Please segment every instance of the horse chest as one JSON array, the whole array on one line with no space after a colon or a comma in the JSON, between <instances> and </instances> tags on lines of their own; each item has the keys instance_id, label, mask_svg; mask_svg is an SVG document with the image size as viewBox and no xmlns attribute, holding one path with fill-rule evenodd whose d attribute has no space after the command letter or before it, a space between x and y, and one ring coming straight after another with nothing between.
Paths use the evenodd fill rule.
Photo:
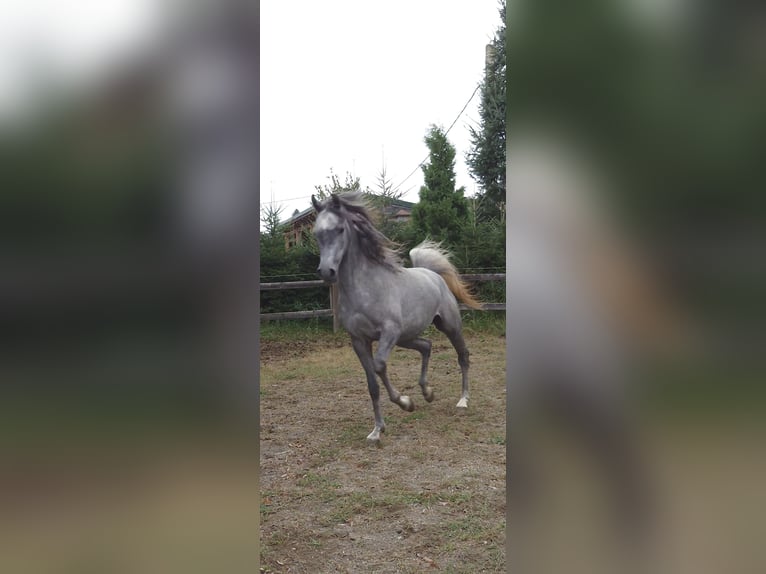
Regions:
<instances>
[{"instance_id":1,"label":"horse chest","mask_svg":"<svg viewBox=\"0 0 766 574\"><path fill-rule=\"evenodd\" d=\"M380 336L382 329L383 321L373 303L362 306L358 305L354 302L341 298L339 302L339 317L342 325L350 334L370 339L377 340Z\"/></svg>"}]
</instances>

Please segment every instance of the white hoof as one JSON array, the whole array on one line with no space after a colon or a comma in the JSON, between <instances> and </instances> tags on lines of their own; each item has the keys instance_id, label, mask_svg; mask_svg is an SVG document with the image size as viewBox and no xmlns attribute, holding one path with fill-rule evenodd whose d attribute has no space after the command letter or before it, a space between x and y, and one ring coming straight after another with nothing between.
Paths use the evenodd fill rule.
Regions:
<instances>
[{"instance_id":1,"label":"white hoof","mask_svg":"<svg viewBox=\"0 0 766 574\"><path fill-rule=\"evenodd\" d=\"M368 444L376 446L380 446L380 436L382 429L375 428L367 437Z\"/></svg>"},{"instance_id":2,"label":"white hoof","mask_svg":"<svg viewBox=\"0 0 766 574\"><path fill-rule=\"evenodd\" d=\"M399 406L406 411L410 412L414 411L415 405L413 401L407 396L401 395L399 398Z\"/></svg>"},{"instance_id":3,"label":"white hoof","mask_svg":"<svg viewBox=\"0 0 766 574\"><path fill-rule=\"evenodd\" d=\"M433 390L429 387L426 387L424 394L424 397L426 401L430 403L434 400L434 394Z\"/></svg>"},{"instance_id":4,"label":"white hoof","mask_svg":"<svg viewBox=\"0 0 766 574\"><path fill-rule=\"evenodd\" d=\"M467 409L468 405L467 398L463 397L459 401L456 406L459 409Z\"/></svg>"}]
</instances>

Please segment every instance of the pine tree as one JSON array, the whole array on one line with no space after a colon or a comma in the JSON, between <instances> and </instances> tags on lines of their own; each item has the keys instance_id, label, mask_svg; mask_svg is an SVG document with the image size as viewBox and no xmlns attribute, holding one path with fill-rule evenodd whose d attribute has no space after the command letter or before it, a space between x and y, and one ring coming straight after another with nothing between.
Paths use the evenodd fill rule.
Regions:
<instances>
[{"instance_id":1,"label":"pine tree","mask_svg":"<svg viewBox=\"0 0 766 574\"><path fill-rule=\"evenodd\" d=\"M505 210L506 178L506 128L505 124L506 112L506 75L505 28L506 0L501 0L499 11L502 20L488 48L485 76L481 88L481 100L479 106L480 121L477 129L470 125L471 148L465 156L469 171L479 186L480 203L477 216L484 221L503 221Z\"/></svg>"},{"instance_id":2,"label":"pine tree","mask_svg":"<svg viewBox=\"0 0 766 574\"><path fill-rule=\"evenodd\" d=\"M261 221L264 225L264 231L267 236L271 238L275 238L279 235L281 228L280 218L284 207L282 206L277 206L272 203L266 203L261 208Z\"/></svg>"},{"instance_id":3,"label":"pine tree","mask_svg":"<svg viewBox=\"0 0 766 574\"><path fill-rule=\"evenodd\" d=\"M413 225L421 236L428 236L435 241L445 241L448 246L455 246L460 242L462 231L468 216L468 203L464 195L464 188L455 189L455 148L451 145L442 129L432 125L424 140L430 152L429 161L423 165L424 183L419 192L420 201L413 209L411 217Z\"/></svg>"},{"instance_id":4,"label":"pine tree","mask_svg":"<svg viewBox=\"0 0 766 574\"><path fill-rule=\"evenodd\" d=\"M389 237L399 231L399 225L392 218L393 204L396 200L400 199L403 193L388 177L385 164L383 164L377 178L375 189L370 190L369 197L370 205L374 208L376 220L380 231L385 235Z\"/></svg>"}]
</instances>

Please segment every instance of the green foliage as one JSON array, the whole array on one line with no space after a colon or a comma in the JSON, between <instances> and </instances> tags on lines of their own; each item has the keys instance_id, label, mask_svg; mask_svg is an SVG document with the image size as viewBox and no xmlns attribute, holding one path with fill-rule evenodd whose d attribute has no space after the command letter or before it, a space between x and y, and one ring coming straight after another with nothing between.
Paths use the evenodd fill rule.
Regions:
<instances>
[{"instance_id":1,"label":"green foliage","mask_svg":"<svg viewBox=\"0 0 766 574\"><path fill-rule=\"evenodd\" d=\"M298 245L288 250L285 249L284 239L281 235L273 236L260 234L260 266L261 282L285 282L316 279L316 270L319 260L317 255L310 247ZM262 291L260 295L261 313L281 312L329 308L329 295L326 286L313 289Z\"/></svg>"},{"instance_id":2,"label":"green foliage","mask_svg":"<svg viewBox=\"0 0 766 574\"><path fill-rule=\"evenodd\" d=\"M266 204L261 207L261 220L264 224L264 233L271 238L275 238L280 235L281 228L280 217L284 207L282 206L276 206L273 204Z\"/></svg>"},{"instance_id":3,"label":"green foliage","mask_svg":"<svg viewBox=\"0 0 766 574\"><path fill-rule=\"evenodd\" d=\"M383 165L377 177L377 183L374 197L383 203L378 204L382 207L387 207L393 201L401 198L403 194L400 190L398 186L395 187L390 179L388 178L385 165Z\"/></svg>"},{"instance_id":4,"label":"green foliage","mask_svg":"<svg viewBox=\"0 0 766 574\"><path fill-rule=\"evenodd\" d=\"M409 265L408 251L427 237L442 242L453 254L453 262L462 272L503 272L505 265L505 227L498 219L483 220L477 216L479 200L465 198L463 188L455 189L455 149L448 140L442 129L432 125L424 141L430 150L430 162L423 167L425 184L420 190L420 202L414 207L410 222L399 222L385 215L385 209L403 194L392 185L384 166L378 176L376 189L362 188L360 180L347 173L343 182L331 171L328 184L314 187L320 198L348 191L366 191L376 225L388 238L398 245L405 265ZM263 282L292 281L314 279L318 260L318 250L312 233L306 231L301 245L285 250L284 241L280 234L261 234L261 274ZM326 287L307 290L283 291L265 291L261 293L262 312L276 312L328 308L330 304ZM476 283L474 287L482 301L499 302L505 301L505 286L503 282Z\"/></svg>"},{"instance_id":5,"label":"green foliage","mask_svg":"<svg viewBox=\"0 0 766 574\"><path fill-rule=\"evenodd\" d=\"M270 203L261 206L261 221L263 224L263 229L266 235L273 238L279 236L282 227L279 222L284 206L276 206Z\"/></svg>"},{"instance_id":6,"label":"green foliage","mask_svg":"<svg viewBox=\"0 0 766 574\"><path fill-rule=\"evenodd\" d=\"M395 187L387 175L385 165L383 165L378 175L376 187L369 196L369 202L377 219L376 223L379 230L390 239L394 240L394 236L400 232L401 222L394 221L390 216L389 211L394 201L400 199L403 194L398 187Z\"/></svg>"},{"instance_id":7,"label":"green foliage","mask_svg":"<svg viewBox=\"0 0 766 574\"><path fill-rule=\"evenodd\" d=\"M500 5L501 25L496 31L490 44L492 55L485 68L485 76L481 86L481 99L479 105L479 119L478 129L469 125L471 148L466 155L466 160L470 174L479 185L481 202L478 206L479 219L504 221L506 191L506 78L505 26L506 0L501 0Z\"/></svg>"},{"instance_id":8,"label":"green foliage","mask_svg":"<svg viewBox=\"0 0 766 574\"><path fill-rule=\"evenodd\" d=\"M343 184L331 168L330 175L326 178L330 180L329 185L315 185L317 199L321 200L326 199L332 194L336 194L354 191L362 191L360 183L360 178L353 176L347 171Z\"/></svg>"},{"instance_id":9,"label":"green foliage","mask_svg":"<svg viewBox=\"0 0 766 574\"><path fill-rule=\"evenodd\" d=\"M260 326L260 336L262 342L289 342L298 339L310 338L314 340L318 339L333 340L338 343L347 343L348 335L343 329L333 334L331 317L318 317L309 319L276 321L263 322Z\"/></svg>"},{"instance_id":10,"label":"green foliage","mask_svg":"<svg viewBox=\"0 0 766 574\"><path fill-rule=\"evenodd\" d=\"M461 269L500 269L505 267L505 225L495 220L482 221L479 217L476 207L480 202L475 198L471 198L471 206L466 224L462 228L462 234L460 243L453 247L454 263Z\"/></svg>"},{"instance_id":11,"label":"green foliage","mask_svg":"<svg viewBox=\"0 0 766 574\"><path fill-rule=\"evenodd\" d=\"M429 162L423 165L424 183L419 192L420 201L413 209L411 219L415 229L421 236L428 236L437 241L443 241L446 246L451 248L460 243L463 228L468 218L468 202L464 196L464 188L455 189L455 148L449 142L443 129L432 125L424 140L430 152Z\"/></svg>"}]
</instances>

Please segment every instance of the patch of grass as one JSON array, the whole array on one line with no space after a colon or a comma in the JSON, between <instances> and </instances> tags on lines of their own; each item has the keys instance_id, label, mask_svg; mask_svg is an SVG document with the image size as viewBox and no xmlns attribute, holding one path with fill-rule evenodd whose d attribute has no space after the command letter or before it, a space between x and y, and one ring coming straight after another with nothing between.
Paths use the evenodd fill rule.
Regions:
<instances>
[{"instance_id":1,"label":"patch of grass","mask_svg":"<svg viewBox=\"0 0 766 574\"><path fill-rule=\"evenodd\" d=\"M431 506L438 496L430 492L399 491L393 486L392 491L382 494L367 492L358 492L337 496L328 512L324 513L325 520L323 520L327 525L347 522L355 516L364 515L369 519L374 519L389 516L392 511L416 504Z\"/></svg>"},{"instance_id":2,"label":"patch of grass","mask_svg":"<svg viewBox=\"0 0 766 574\"><path fill-rule=\"evenodd\" d=\"M277 365L261 365L261 376L262 384L271 384L277 381L281 382L294 381L333 381L341 377L348 378L358 378L361 367L352 363L338 363L338 352L319 358L304 359L300 361L287 362Z\"/></svg>"},{"instance_id":3,"label":"patch of grass","mask_svg":"<svg viewBox=\"0 0 766 574\"><path fill-rule=\"evenodd\" d=\"M286 320L262 322L260 325L260 336L261 340L270 341L281 341L310 336L319 336L332 338L339 334L347 336L342 330L338 333L333 334L332 327L332 318L313 318L302 320Z\"/></svg>"},{"instance_id":4,"label":"patch of grass","mask_svg":"<svg viewBox=\"0 0 766 574\"><path fill-rule=\"evenodd\" d=\"M276 530L271 533L269 540L268 547L276 547L281 546L289 541L289 534L282 530Z\"/></svg>"},{"instance_id":5,"label":"patch of grass","mask_svg":"<svg viewBox=\"0 0 766 574\"><path fill-rule=\"evenodd\" d=\"M346 445L355 443L366 444L366 438L370 431L373 425L372 420L369 424L357 423L352 423L344 426L337 438L338 442Z\"/></svg>"},{"instance_id":6,"label":"patch of grass","mask_svg":"<svg viewBox=\"0 0 766 574\"><path fill-rule=\"evenodd\" d=\"M441 332L436 329L433 325L429 325L425 330L421 336L424 338L432 339L436 336L442 335Z\"/></svg>"},{"instance_id":7,"label":"patch of grass","mask_svg":"<svg viewBox=\"0 0 766 574\"><path fill-rule=\"evenodd\" d=\"M408 423L423 419L427 416L427 412L424 410L417 410L405 416L400 420L405 423Z\"/></svg>"},{"instance_id":8,"label":"patch of grass","mask_svg":"<svg viewBox=\"0 0 766 574\"><path fill-rule=\"evenodd\" d=\"M297 480L297 484L300 486L315 488L320 489L331 488L335 489L340 488L340 484L324 475L309 472L305 474Z\"/></svg>"},{"instance_id":9,"label":"patch of grass","mask_svg":"<svg viewBox=\"0 0 766 574\"><path fill-rule=\"evenodd\" d=\"M427 456L425 452L424 452L420 450L416 449L412 451L411 451L409 455L409 458L413 461L422 462L420 461L426 460Z\"/></svg>"},{"instance_id":10,"label":"patch of grass","mask_svg":"<svg viewBox=\"0 0 766 574\"><path fill-rule=\"evenodd\" d=\"M331 318L314 318L303 320L287 320L263 322L260 326L260 337L262 341L289 341L298 338L321 338L330 341L348 341L348 334L342 329L333 334ZM499 336L505 334L505 313L501 311L465 311L461 314L464 331L469 331L473 333L482 333ZM425 330L423 336L429 338L444 336L431 324Z\"/></svg>"},{"instance_id":11,"label":"patch of grass","mask_svg":"<svg viewBox=\"0 0 766 574\"><path fill-rule=\"evenodd\" d=\"M260 339L263 346L276 345L291 345L297 342L302 347L321 347L338 348L343 347L353 354L348 333L342 328L333 333L331 320L320 319L285 321L277 321L262 323L260 327Z\"/></svg>"},{"instance_id":12,"label":"patch of grass","mask_svg":"<svg viewBox=\"0 0 766 574\"><path fill-rule=\"evenodd\" d=\"M403 493L384 495L381 499L379 503L380 506L390 508L402 506L408 506L414 504L430 504L433 494L425 492L417 493L406 492L408 493Z\"/></svg>"},{"instance_id":13,"label":"patch of grass","mask_svg":"<svg viewBox=\"0 0 766 574\"><path fill-rule=\"evenodd\" d=\"M322 526L332 526L336 524L341 524L349 522L356 514L351 508L345 505L337 507L333 507L318 517L317 521Z\"/></svg>"},{"instance_id":14,"label":"patch of grass","mask_svg":"<svg viewBox=\"0 0 766 574\"><path fill-rule=\"evenodd\" d=\"M470 502L474 497L471 493L467 492L459 492L457 493L451 494L445 497L441 497L445 500L444 501L452 503L452 504L459 505Z\"/></svg>"},{"instance_id":15,"label":"patch of grass","mask_svg":"<svg viewBox=\"0 0 766 574\"><path fill-rule=\"evenodd\" d=\"M504 550L496 544L488 544L486 547L486 556L490 566L494 567L498 571L505 571L505 554Z\"/></svg>"},{"instance_id":16,"label":"patch of grass","mask_svg":"<svg viewBox=\"0 0 766 574\"><path fill-rule=\"evenodd\" d=\"M273 494L269 491L264 491L261 496L260 509L260 514L263 519L276 512L271 501Z\"/></svg>"},{"instance_id":17,"label":"patch of grass","mask_svg":"<svg viewBox=\"0 0 766 574\"><path fill-rule=\"evenodd\" d=\"M323 466L329 462L338 458L338 449L322 448L314 455L309 463L310 468L315 468Z\"/></svg>"},{"instance_id":18,"label":"patch of grass","mask_svg":"<svg viewBox=\"0 0 766 574\"><path fill-rule=\"evenodd\" d=\"M465 333L479 333L496 336L501 336L505 334L506 322L505 312L499 311L468 311L462 313L463 329Z\"/></svg>"},{"instance_id":19,"label":"patch of grass","mask_svg":"<svg viewBox=\"0 0 766 574\"><path fill-rule=\"evenodd\" d=\"M484 521L478 520L472 516L467 517L451 521L445 524L444 528L447 537L460 541L466 541L470 540L474 541L495 540L498 532L498 526L487 526ZM504 523L499 526L504 529Z\"/></svg>"},{"instance_id":20,"label":"patch of grass","mask_svg":"<svg viewBox=\"0 0 766 574\"><path fill-rule=\"evenodd\" d=\"M290 496L306 499L306 503L310 504L317 501L322 502L332 502L340 497L338 490L342 485L332 477L312 472L308 472L296 480L296 485L302 488L300 494L294 494Z\"/></svg>"}]
</instances>

